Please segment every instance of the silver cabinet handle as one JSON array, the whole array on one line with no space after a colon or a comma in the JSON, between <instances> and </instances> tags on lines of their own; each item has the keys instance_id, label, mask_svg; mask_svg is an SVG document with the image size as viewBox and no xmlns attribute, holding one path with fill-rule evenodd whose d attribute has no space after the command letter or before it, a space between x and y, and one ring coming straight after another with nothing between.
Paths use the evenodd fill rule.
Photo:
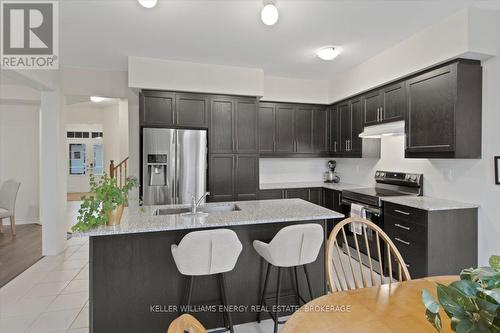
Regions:
<instances>
[{"instance_id":1,"label":"silver cabinet handle","mask_svg":"<svg viewBox=\"0 0 500 333\"><path fill-rule=\"evenodd\" d=\"M412 215L408 212L402 211L397 209L393 210L397 213L402 214L407 216Z\"/></svg>"},{"instance_id":2,"label":"silver cabinet handle","mask_svg":"<svg viewBox=\"0 0 500 333\"><path fill-rule=\"evenodd\" d=\"M395 238L395 240L406 245L410 245L410 242L405 241L399 238Z\"/></svg>"},{"instance_id":3,"label":"silver cabinet handle","mask_svg":"<svg viewBox=\"0 0 500 333\"><path fill-rule=\"evenodd\" d=\"M380 120L380 108L377 108L377 122L381 121Z\"/></svg>"},{"instance_id":4,"label":"silver cabinet handle","mask_svg":"<svg viewBox=\"0 0 500 333\"><path fill-rule=\"evenodd\" d=\"M400 224L394 224L395 226L405 230L409 230L408 231L412 228L404 226Z\"/></svg>"},{"instance_id":5,"label":"silver cabinet handle","mask_svg":"<svg viewBox=\"0 0 500 333\"><path fill-rule=\"evenodd\" d=\"M384 115L384 108L382 105L381 110L381 122L383 120L385 116Z\"/></svg>"},{"instance_id":6,"label":"silver cabinet handle","mask_svg":"<svg viewBox=\"0 0 500 333\"><path fill-rule=\"evenodd\" d=\"M334 152L337 152L337 141L334 141Z\"/></svg>"},{"instance_id":7,"label":"silver cabinet handle","mask_svg":"<svg viewBox=\"0 0 500 333\"><path fill-rule=\"evenodd\" d=\"M232 159L232 166L234 170L235 168L235 156L233 156Z\"/></svg>"},{"instance_id":8,"label":"silver cabinet handle","mask_svg":"<svg viewBox=\"0 0 500 333\"><path fill-rule=\"evenodd\" d=\"M348 151L351 151L352 150L351 145L351 140L346 141L348 142Z\"/></svg>"}]
</instances>

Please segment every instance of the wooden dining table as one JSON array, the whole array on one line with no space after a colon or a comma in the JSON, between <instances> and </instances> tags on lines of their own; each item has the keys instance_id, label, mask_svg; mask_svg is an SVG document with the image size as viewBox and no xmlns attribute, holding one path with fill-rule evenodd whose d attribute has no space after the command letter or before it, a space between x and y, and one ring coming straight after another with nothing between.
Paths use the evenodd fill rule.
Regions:
<instances>
[{"instance_id":1,"label":"wooden dining table","mask_svg":"<svg viewBox=\"0 0 500 333\"><path fill-rule=\"evenodd\" d=\"M425 308L421 300L421 290L427 288L436 298L436 283L448 284L459 279L459 276L440 276L395 283L374 287L331 293L315 299L304 305L290 317L280 333L349 333L353 332L366 333L412 333L437 332L427 320L425 316ZM444 332L451 332L450 321L442 309L441 314Z\"/></svg>"}]
</instances>

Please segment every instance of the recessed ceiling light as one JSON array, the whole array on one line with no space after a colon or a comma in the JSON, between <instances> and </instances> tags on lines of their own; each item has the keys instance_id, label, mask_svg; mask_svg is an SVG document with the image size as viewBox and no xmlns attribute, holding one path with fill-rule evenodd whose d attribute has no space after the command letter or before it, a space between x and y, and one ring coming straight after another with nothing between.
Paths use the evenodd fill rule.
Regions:
<instances>
[{"instance_id":1,"label":"recessed ceiling light","mask_svg":"<svg viewBox=\"0 0 500 333\"><path fill-rule=\"evenodd\" d=\"M138 1L143 7L147 8L151 8L155 7L158 1L159 0L138 0Z\"/></svg>"},{"instance_id":2,"label":"recessed ceiling light","mask_svg":"<svg viewBox=\"0 0 500 333\"><path fill-rule=\"evenodd\" d=\"M263 23L269 26L273 25L278 21L279 17L279 13L277 8L274 3L264 2L264 6L261 12L261 19Z\"/></svg>"},{"instance_id":3,"label":"recessed ceiling light","mask_svg":"<svg viewBox=\"0 0 500 333\"><path fill-rule=\"evenodd\" d=\"M341 49L339 47L329 46L318 48L315 52L318 57L324 60L331 60L335 58L341 53Z\"/></svg>"},{"instance_id":4,"label":"recessed ceiling light","mask_svg":"<svg viewBox=\"0 0 500 333\"><path fill-rule=\"evenodd\" d=\"M90 99L90 101L94 102L99 103L105 100L105 98L103 97L95 96L91 96Z\"/></svg>"}]
</instances>

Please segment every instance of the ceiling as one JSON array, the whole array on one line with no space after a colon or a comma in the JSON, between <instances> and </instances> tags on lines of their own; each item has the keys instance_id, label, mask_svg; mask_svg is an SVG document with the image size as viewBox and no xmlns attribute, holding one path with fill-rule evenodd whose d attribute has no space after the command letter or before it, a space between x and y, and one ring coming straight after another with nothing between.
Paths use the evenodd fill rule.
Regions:
<instances>
[{"instance_id":1,"label":"ceiling","mask_svg":"<svg viewBox=\"0 0 500 333\"><path fill-rule=\"evenodd\" d=\"M468 6L495 8L500 8L500 1L470 1L462 0L432 1L362 1L276 0L281 20L274 26L265 26L260 20L261 0L160 0L154 9L145 9L134 0L60 0L60 42L61 64L65 66L126 70L128 55L194 62L260 68L265 70L266 75L315 79L327 79L358 64L426 27ZM334 44L343 47L343 52L335 61L325 62L314 56L314 50L321 46Z\"/></svg>"}]
</instances>

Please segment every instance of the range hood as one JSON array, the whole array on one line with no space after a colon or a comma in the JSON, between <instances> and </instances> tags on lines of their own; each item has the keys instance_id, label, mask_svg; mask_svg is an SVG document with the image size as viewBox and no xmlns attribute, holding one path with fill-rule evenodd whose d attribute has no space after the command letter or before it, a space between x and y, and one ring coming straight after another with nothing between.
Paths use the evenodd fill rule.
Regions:
<instances>
[{"instance_id":1,"label":"range hood","mask_svg":"<svg viewBox=\"0 0 500 333\"><path fill-rule=\"evenodd\" d=\"M361 138L379 138L387 136L399 136L405 134L405 121L397 121L393 122L376 125L364 127L364 131L358 136Z\"/></svg>"}]
</instances>

